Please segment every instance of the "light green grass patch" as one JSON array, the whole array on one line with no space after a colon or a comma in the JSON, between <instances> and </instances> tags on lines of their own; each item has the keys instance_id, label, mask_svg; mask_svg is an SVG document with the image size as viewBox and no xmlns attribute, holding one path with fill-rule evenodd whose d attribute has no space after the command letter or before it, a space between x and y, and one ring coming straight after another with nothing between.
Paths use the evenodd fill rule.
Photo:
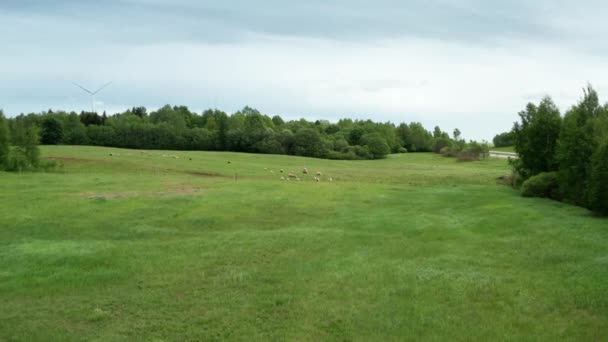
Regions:
<instances>
[{"instance_id":1,"label":"light green grass patch","mask_svg":"<svg viewBox=\"0 0 608 342\"><path fill-rule=\"evenodd\" d=\"M42 148L43 156L61 160L65 168L59 173L0 174L0 339L13 340L517 340L602 340L608 333L608 273L606 269L608 234L606 221L592 216L586 210L547 200L521 198L515 190L496 184L496 177L510 173L506 160L492 159L468 164L431 154L403 154L376 161L333 161L294 157L204 152L139 151L89 147L54 146ZM319 183L301 173L303 167L324 174ZM282 181L280 170L297 173L302 181Z\"/></svg>"}]
</instances>

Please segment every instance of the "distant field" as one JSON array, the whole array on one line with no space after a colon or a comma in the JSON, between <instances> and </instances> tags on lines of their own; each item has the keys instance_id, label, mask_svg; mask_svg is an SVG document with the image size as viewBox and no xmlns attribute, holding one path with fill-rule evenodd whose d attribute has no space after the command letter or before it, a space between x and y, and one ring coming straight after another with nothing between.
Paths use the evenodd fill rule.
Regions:
<instances>
[{"instance_id":1,"label":"distant field","mask_svg":"<svg viewBox=\"0 0 608 342\"><path fill-rule=\"evenodd\" d=\"M514 146L509 146L507 147L493 147L489 149L492 151L509 152L515 152Z\"/></svg>"},{"instance_id":2,"label":"distant field","mask_svg":"<svg viewBox=\"0 0 608 342\"><path fill-rule=\"evenodd\" d=\"M42 155L65 164L61 173L0 174L0 341L94 340L98 341L271 340L381 340L605 340L608 332L608 221L592 217L586 210L547 200L522 198L510 188L496 184L496 177L510 173L506 160L494 159L466 164L432 154L403 154L376 161L332 161L293 157L203 152L136 151L104 148L59 146L42 148ZM280 169L300 175L303 167L323 173L319 184L309 176L301 181L281 181Z\"/></svg>"}]
</instances>

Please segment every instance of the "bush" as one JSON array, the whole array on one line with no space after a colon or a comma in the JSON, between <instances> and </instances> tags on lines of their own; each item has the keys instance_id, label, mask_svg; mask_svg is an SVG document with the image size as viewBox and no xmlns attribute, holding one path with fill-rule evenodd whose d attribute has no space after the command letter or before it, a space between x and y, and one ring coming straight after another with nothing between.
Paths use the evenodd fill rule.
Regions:
<instances>
[{"instance_id":1,"label":"bush","mask_svg":"<svg viewBox=\"0 0 608 342\"><path fill-rule=\"evenodd\" d=\"M557 172L544 172L530 178L524 182L521 188L521 194L525 197L532 197L549 198L557 200L563 199L560 193L558 176Z\"/></svg>"},{"instance_id":2,"label":"bush","mask_svg":"<svg viewBox=\"0 0 608 342\"><path fill-rule=\"evenodd\" d=\"M444 147L440 150L440 154L446 157L455 157L459 154L457 152L454 148L447 146L445 147Z\"/></svg>"},{"instance_id":3,"label":"bush","mask_svg":"<svg viewBox=\"0 0 608 342\"><path fill-rule=\"evenodd\" d=\"M452 145L452 140L446 137L440 137L435 139L432 146L432 148L433 152L438 153L440 153L442 149L443 149Z\"/></svg>"},{"instance_id":4,"label":"bush","mask_svg":"<svg viewBox=\"0 0 608 342\"><path fill-rule=\"evenodd\" d=\"M485 158L489 155L489 148L487 144L482 144L475 142L469 142L463 150L458 153L458 161L476 161Z\"/></svg>"},{"instance_id":5,"label":"bush","mask_svg":"<svg viewBox=\"0 0 608 342\"><path fill-rule=\"evenodd\" d=\"M399 147L397 151L397 153L408 153L408 152L407 148L403 147Z\"/></svg>"},{"instance_id":6,"label":"bush","mask_svg":"<svg viewBox=\"0 0 608 342\"><path fill-rule=\"evenodd\" d=\"M390 153L390 148L385 139L380 135L376 133L371 134L367 134L360 139L365 142L365 146L367 147L369 152L373 159L381 159L385 157Z\"/></svg>"}]
</instances>

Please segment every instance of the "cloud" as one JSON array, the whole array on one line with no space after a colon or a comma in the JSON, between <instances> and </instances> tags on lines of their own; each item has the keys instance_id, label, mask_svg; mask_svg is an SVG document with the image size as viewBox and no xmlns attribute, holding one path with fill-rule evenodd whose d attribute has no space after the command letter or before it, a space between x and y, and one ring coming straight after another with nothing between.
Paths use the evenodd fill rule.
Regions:
<instances>
[{"instance_id":1,"label":"cloud","mask_svg":"<svg viewBox=\"0 0 608 342\"><path fill-rule=\"evenodd\" d=\"M608 78L602 38L608 30L600 19L608 5L598 2L579 3L539 1L492 2L476 0L393 1L381 0L375 2L338 0L324 1L207 1L113 0L92 4L79 1L44 1L26 0L2 5L0 33L4 46L0 62L0 105L10 114L54 108L79 110L90 107L90 98L72 85L74 81L93 88L111 80L115 82L97 97L109 111L139 105L155 108L167 103L185 104L198 111L215 105L232 112L248 104L268 114L280 114L287 118L336 119L346 116L384 121L421 121L429 128L437 124L447 131L459 127L468 138L489 139L495 134L509 129L526 102L539 100L546 94L552 95L563 110L579 99L581 86ZM601 93L608 85L593 83Z\"/></svg>"}]
</instances>

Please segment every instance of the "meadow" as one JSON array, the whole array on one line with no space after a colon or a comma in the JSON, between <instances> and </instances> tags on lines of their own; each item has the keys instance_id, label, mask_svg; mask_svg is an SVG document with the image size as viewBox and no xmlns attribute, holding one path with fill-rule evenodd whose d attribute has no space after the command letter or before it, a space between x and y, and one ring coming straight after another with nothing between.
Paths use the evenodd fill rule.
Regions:
<instances>
[{"instance_id":1,"label":"meadow","mask_svg":"<svg viewBox=\"0 0 608 342\"><path fill-rule=\"evenodd\" d=\"M304 341L337 340L370 341L434 340L604 340L608 335L608 220L594 217L587 210L550 200L521 198L515 190L497 183L497 177L511 173L504 158L465 163L433 154L402 154L375 161L334 161L285 156L203 152L145 151L94 147L42 146L42 156L64 165L53 173L0 174L0 341L78 341L293 340ZM320 183L300 174L303 167L323 175ZM280 181L287 171L299 174L301 181Z\"/></svg>"}]
</instances>

